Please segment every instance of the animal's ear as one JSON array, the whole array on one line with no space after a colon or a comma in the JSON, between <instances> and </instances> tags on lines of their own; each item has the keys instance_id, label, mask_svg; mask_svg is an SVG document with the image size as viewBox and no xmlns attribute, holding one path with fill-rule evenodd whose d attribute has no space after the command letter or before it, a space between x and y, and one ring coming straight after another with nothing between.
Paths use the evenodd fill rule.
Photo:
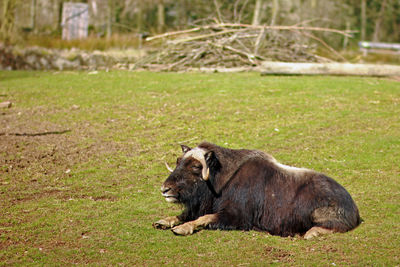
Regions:
<instances>
[{"instance_id":1,"label":"animal's ear","mask_svg":"<svg viewBox=\"0 0 400 267\"><path fill-rule=\"evenodd\" d=\"M209 163L213 156L214 152L213 151L209 151L205 153L204 157L206 162Z\"/></svg>"},{"instance_id":2,"label":"animal's ear","mask_svg":"<svg viewBox=\"0 0 400 267\"><path fill-rule=\"evenodd\" d=\"M182 151L184 154L191 150L191 148L185 145L181 145Z\"/></svg>"}]
</instances>

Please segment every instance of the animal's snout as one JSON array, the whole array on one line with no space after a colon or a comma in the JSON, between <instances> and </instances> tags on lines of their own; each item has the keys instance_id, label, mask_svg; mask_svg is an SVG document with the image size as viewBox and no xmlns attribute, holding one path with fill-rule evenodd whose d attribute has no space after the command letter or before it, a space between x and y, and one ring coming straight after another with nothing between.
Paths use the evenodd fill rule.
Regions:
<instances>
[{"instance_id":1,"label":"animal's snout","mask_svg":"<svg viewBox=\"0 0 400 267\"><path fill-rule=\"evenodd\" d=\"M167 192L171 190L171 188L167 186L162 185L161 190L162 194L166 194Z\"/></svg>"}]
</instances>

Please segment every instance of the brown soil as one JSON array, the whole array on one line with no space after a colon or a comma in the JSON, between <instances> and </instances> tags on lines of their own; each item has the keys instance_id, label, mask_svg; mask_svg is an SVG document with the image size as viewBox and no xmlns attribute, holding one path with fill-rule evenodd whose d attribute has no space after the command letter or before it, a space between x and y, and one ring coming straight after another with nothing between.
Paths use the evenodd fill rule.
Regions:
<instances>
[{"instance_id":1,"label":"brown soil","mask_svg":"<svg viewBox=\"0 0 400 267\"><path fill-rule=\"evenodd\" d=\"M288 263L289 262L293 262L293 256L292 252L273 247L267 246L266 246L264 250L266 255L273 258L274 260L270 263L284 262Z\"/></svg>"},{"instance_id":2,"label":"brown soil","mask_svg":"<svg viewBox=\"0 0 400 267\"><path fill-rule=\"evenodd\" d=\"M0 199L8 199L2 204L11 205L17 202L37 199L50 196L62 199L68 199L72 197L87 198L95 200L112 200L111 196L91 196L85 191L80 192L65 186L65 180L71 173L72 167L92 160L104 153L111 153L117 150L116 144L102 140L96 137L94 131L89 127L74 125L74 129L41 120L49 112L39 107L31 110L20 110L13 108L0 110ZM87 143L86 138L92 140Z\"/></svg>"}]
</instances>

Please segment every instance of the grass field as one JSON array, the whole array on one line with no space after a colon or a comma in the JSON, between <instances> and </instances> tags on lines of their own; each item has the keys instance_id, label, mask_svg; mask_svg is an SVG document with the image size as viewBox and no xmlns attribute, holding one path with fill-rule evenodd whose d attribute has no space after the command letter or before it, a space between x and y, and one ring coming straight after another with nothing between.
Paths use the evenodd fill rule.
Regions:
<instances>
[{"instance_id":1,"label":"grass field","mask_svg":"<svg viewBox=\"0 0 400 267\"><path fill-rule=\"evenodd\" d=\"M121 266L143 265L242 266L282 265L329 266L355 265L400 266L400 83L390 79L343 77L307 77L261 76L255 73L227 74L201 74L130 72L101 72L94 74L83 72L0 72L0 102L10 100L14 105L9 109L0 109L0 266L54 266L74 265ZM260 149L271 154L284 164L315 169L336 179L350 192L358 206L364 222L352 232L323 236L307 242L300 237L282 238L260 232L224 231L205 230L188 237L174 236L172 232L152 229L152 222L167 216L180 214L180 207L166 202L160 194L160 187L168 174L163 162L173 165L180 152L179 143L194 146L204 140L228 147Z\"/></svg>"}]
</instances>

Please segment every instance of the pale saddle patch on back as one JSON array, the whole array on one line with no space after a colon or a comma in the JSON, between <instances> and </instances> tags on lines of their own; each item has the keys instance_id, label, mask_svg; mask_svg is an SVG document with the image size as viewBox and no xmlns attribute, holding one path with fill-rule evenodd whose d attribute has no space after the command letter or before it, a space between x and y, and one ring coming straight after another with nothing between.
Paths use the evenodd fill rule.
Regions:
<instances>
[{"instance_id":1,"label":"pale saddle patch on back","mask_svg":"<svg viewBox=\"0 0 400 267\"><path fill-rule=\"evenodd\" d=\"M311 172L312 170L304 168L300 168L286 165L280 163L275 160L275 162L274 163L281 169L287 172L294 174L301 175L307 172Z\"/></svg>"}]
</instances>

